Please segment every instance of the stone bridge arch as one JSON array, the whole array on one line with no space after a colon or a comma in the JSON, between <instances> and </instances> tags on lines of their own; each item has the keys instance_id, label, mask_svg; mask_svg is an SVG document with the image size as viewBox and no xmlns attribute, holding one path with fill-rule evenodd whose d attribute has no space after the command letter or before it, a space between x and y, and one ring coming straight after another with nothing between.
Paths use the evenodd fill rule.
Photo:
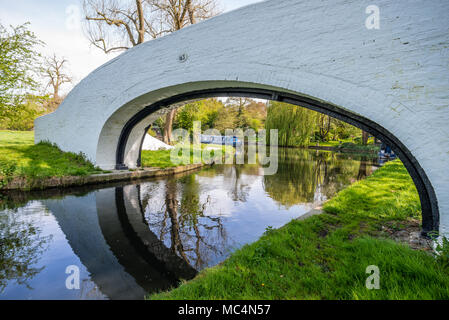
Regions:
<instances>
[{"instance_id":1,"label":"stone bridge arch","mask_svg":"<svg viewBox=\"0 0 449 320\"><path fill-rule=\"evenodd\" d=\"M372 1L346 0L320 1L270 0L245 7L184 29L171 35L145 43L127 51L94 71L74 88L57 111L36 120L36 142L47 140L57 144L63 151L82 152L92 161L104 169L112 169L119 165L136 166L145 127L162 112L172 105L186 100L212 96L235 95L247 95L289 102L330 114L364 129L392 144L412 176L420 194L423 212L423 228L425 232L439 229L443 233L449 232L449 176L445 171L449 158L449 22L446 15L449 10L449 2L444 0L424 1L399 0L395 1L379 0L375 2L380 10L380 30L367 29L364 22L368 16L365 11Z\"/></svg>"}]
</instances>

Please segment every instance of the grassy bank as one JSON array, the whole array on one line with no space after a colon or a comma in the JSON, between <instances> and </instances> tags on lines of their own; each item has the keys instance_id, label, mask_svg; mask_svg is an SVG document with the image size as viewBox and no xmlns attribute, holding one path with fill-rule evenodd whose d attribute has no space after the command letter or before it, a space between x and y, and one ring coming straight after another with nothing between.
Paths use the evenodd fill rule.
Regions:
<instances>
[{"instance_id":1,"label":"grassy bank","mask_svg":"<svg viewBox=\"0 0 449 320\"><path fill-rule=\"evenodd\" d=\"M191 147L190 154L190 160L183 162L179 163L181 164L171 162L171 150L165 150L153 151L143 150L141 157L142 167L149 167L168 168L193 163L193 154L195 148ZM215 149L222 148L222 155L225 156L226 154L226 146L210 145L205 144L201 147L203 151L210 148L211 157L214 157L215 153ZM228 146L228 156L232 157L235 151L234 147Z\"/></svg>"},{"instance_id":2,"label":"grassy bank","mask_svg":"<svg viewBox=\"0 0 449 320\"><path fill-rule=\"evenodd\" d=\"M66 152L62 152L59 148L48 143L41 143L34 146L34 132L30 131L12 131L0 130L0 189L7 184L14 178L25 178L29 181L55 177L84 176L104 172L85 159L82 155ZM170 168L191 163L191 162L177 164L171 161L171 150L163 150L159 151L142 151L142 165L145 167ZM219 148L222 146L215 146L203 145L202 148ZM193 148L191 153L190 162L193 158Z\"/></svg>"},{"instance_id":3,"label":"grassy bank","mask_svg":"<svg viewBox=\"0 0 449 320\"><path fill-rule=\"evenodd\" d=\"M102 172L82 156L72 153L63 152L53 145L46 143L42 143L34 145L34 132L6 131L0 131L0 187L5 184L11 179L17 177L24 177L28 179L33 179L68 176L80 176Z\"/></svg>"},{"instance_id":4,"label":"grassy bank","mask_svg":"<svg viewBox=\"0 0 449 320\"><path fill-rule=\"evenodd\" d=\"M357 153L363 154L364 153L376 153L380 151L380 147L374 143L374 139L370 138L367 145L364 145L360 142L354 142L354 140L350 139L339 141L332 141L320 142L317 144L310 144L310 146L315 147L315 146L333 148L337 151Z\"/></svg>"},{"instance_id":5,"label":"grassy bank","mask_svg":"<svg viewBox=\"0 0 449 320\"><path fill-rule=\"evenodd\" d=\"M223 264L203 271L194 279L171 291L150 296L149 299L449 299L449 275L446 263L436 260L431 252L420 250L413 250L407 245L398 243L388 239L388 234L385 230L401 230L410 223L420 219L420 204L418 195L412 180L404 167L398 160L386 165L365 180L358 182L341 192L324 206L324 213L301 221L296 219L277 231L268 229L264 236L255 243L248 245L237 251ZM366 268L372 265L378 266L380 273L380 290L367 290L366 285Z\"/></svg>"}]
</instances>

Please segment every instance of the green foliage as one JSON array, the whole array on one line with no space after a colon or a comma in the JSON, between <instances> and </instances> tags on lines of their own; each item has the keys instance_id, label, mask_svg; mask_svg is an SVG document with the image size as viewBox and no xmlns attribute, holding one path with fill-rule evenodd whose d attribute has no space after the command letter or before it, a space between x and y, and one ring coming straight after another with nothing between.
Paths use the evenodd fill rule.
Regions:
<instances>
[{"instance_id":1,"label":"green foliage","mask_svg":"<svg viewBox=\"0 0 449 320\"><path fill-rule=\"evenodd\" d=\"M351 150L355 152L365 153L367 152L378 153L380 149L378 145L371 144L365 145L361 144L357 144L349 142L345 142L336 146L337 149L346 150Z\"/></svg>"},{"instance_id":2,"label":"green foliage","mask_svg":"<svg viewBox=\"0 0 449 320\"><path fill-rule=\"evenodd\" d=\"M173 128L182 128L192 132L194 121L201 121L202 125L201 130L216 129L225 135L225 129L252 129L256 132L261 129L277 129L279 133L279 146L300 147L308 146L310 142L333 142L344 141L353 142L355 138L361 140L361 130L344 122L334 119L324 115L299 106L273 101L268 104L245 98L232 97L224 103L216 99L207 99L189 103L178 109ZM156 125L163 128L165 121L163 117L156 121Z\"/></svg>"},{"instance_id":3,"label":"green foliage","mask_svg":"<svg viewBox=\"0 0 449 320\"><path fill-rule=\"evenodd\" d=\"M214 124L217 119L218 114L224 107L223 103L222 103L216 99L208 99L189 103L179 109L175 119L174 128L182 128L187 130L191 132L193 129L193 121L201 121L203 131L209 129L214 128Z\"/></svg>"},{"instance_id":4,"label":"green foliage","mask_svg":"<svg viewBox=\"0 0 449 320\"><path fill-rule=\"evenodd\" d=\"M1 294L10 282L15 282L19 285L24 285L29 287L28 282L45 268L43 266L38 268L37 263L41 255L47 248L48 243L52 237L50 236L42 236L40 229L35 227L31 221L29 216L27 219L21 219L12 211L7 211L0 214L0 266L0 292Z\"/></svg>"},{"instance_id":5,"label":"green foliage","mask_svg":"<svg viewBox=\"0 0 449 320\"><path fill-rule=\"evenodd\" d=\"M419 218L420 212L419 195L405 167L398 161L387 164L365 180L358 182L341 192L324 206L324 214L313 216L304 220L294 220L277 231L269 228L259 241L246 246L232 254L230 258L222 264L202 271L194 280L182 283L180 287L164 293L150 295L148 299L178 299L186 300L209 299L256 299L260 300L285 299L449 299L449 274L441 262L428 252L419 250L413 250L407 246L384 238L381 226L392 221L403 221ZM367 277L366 268L371 265L377 265L380 270L380 290L368 290L365 285Z\"/></svg>"},{"instance_id":6,"label":"green foliage","mask_svg":"<svg viewBox=\"0 0 449 320\"><path fill-rule=\"evenodd\" d=\"M264 103L259 103L250 99L245 99L244 106L237 104L241 99L229 99L226 104L216 99L207 99L189 103L178 109L174 123L174 128L182 128L191 132L193 129L193 121L201 121L201 130L216 129L225 135L225 129L238 129L236 128L247 129L251 128L256 131L263 128L266 116L266 107ZM164 118L159 118L156 123L160 127L164 127Z\"/></svg>"},{"instance_id":7,"label":"green foliage","mask_svg":"<svg viewBox=\"0 0 449 320\"><path fill-rule=\"evenodd\" d=\"M213 128L218 130L219 131L223 134L225 134L227 129L231 129L233 130L237 128L237 112L235 108L229 107L224 107L219 110L216 118L213 125Z\"/></svg>"},{"instance_id":8,"label":"green foliage","mask_svg":"<svg viewBox=\"0 0 449 320\"><path fill-rule=\"evenodd\" d=\"M17 167L16 163L12 161L11 161L4 160L0 161L0 189L5 186L12 180Z\"/></svg>"},{"instance_id":9,"label":"green foliage","mask_svg":"<svg viewBox=\"0 0 449 320\"><path fill-rule=\"evenodd\" d=\"M315 127L317 113L301 107L280 102L273 101L269 104L265 126L268 131L272 129L277 129L279 136L279 146L292 147L298 147L307 146L310 140L310 137Z\"/></svg>"},{"instance_id":10,"label":"green foliage","mask_svg":"<svg viewBox=\"0 0 449 320\"><path fill-rule=\"evenodd\" d=\"M0 24L0 120L18 108L22 108L27 94L37 89L39 85L36 80L36 75L39 71L39 62L40 54L36 51L36 47L44 44L37 39L33 32L28 29L30 23L26 23L16 27L11 27L10 30Z\"/></svg>"},{"instance_id":11,"label":"green foliage","mask_svg":"<svg viewBox=\"0 0 449 320\"><path fill-rule=\"evenodd\" d=\"M312 153L305 149L293 148L281 148L279 151L279 157L284 160L279 162L278 172L274 175L268 175L264 176L264 184L266 192L278 203L288 208L295 205L314 202L317 188L319 187L322 194L329 198L345 186L351 184L350 179L357 177L361 164L357 161L350 161L337 155L338 154L327 152L322 152ZM335 177L331 179L328 177Z\"/></svg>"},{"instance_id":12,"label":"green foliage","mask_svg":"<svg viewBox=\"0 0 449 320\"><path fill-rule=\"evenodd\" d=\"M331 129L329 135L332 140L342 140L349 139L349 138L361 135L361 130L345 122L336 119L332 119Z\"/></svg>"},{"instance_id":13,"label":"green foliage","mask_svg":"<svg viewBox=\"0 0 449 320\"><path fill-rule=\"evenodd\" d=\"M24 99L23 103L17 105L13 108L8 108L3 110L2 116L0 119L0 129L13 130L17 130L21 131L32 130L34 127L34 120L38 117L48 112L47 111L45 104L49 102L49 98L44 96L44 97L39 96L27 95Z\"/></svg>"}]
</instances>

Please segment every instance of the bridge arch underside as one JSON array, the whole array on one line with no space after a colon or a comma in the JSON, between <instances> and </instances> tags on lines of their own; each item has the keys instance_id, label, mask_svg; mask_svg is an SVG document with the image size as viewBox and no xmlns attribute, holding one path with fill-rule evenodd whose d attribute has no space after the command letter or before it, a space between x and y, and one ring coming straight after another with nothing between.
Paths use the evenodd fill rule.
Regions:
<instances>
[{"instance_id":1,"label":"bridge arch underside","mask_svg":"<svg viewBox=\"0 0 449 320\"><path fill-rule=\"evenodd\" d=\"M325 114L353 125L371 134L391 146L394 151L404 164L411 176L419 193L422 210L423 235L427 235L431 232L439 230L439 223L440 219L438 203L434 188L426 173L410 149L393 134L380 124L346 109L318 99L273 87L257 87L253 84L239 84L238 86L234 83L227 87L222 83L217 87L211 87L203 84L183 93L176 93L169 97L165 94L161 94L163 98L143 108L132 116L127 118L128 120L119 124L118 118L128 111L126 105L108 120L103 129L98 143L97 156L97 164L114 163L116 169L134 168L140 165L140 157L144 136L148 127L152 122L165 113L171 108L180 106L187 101L216 97L222 97L231 96L257 98L278 101L300 106ZM180 90L169 90L176 92Z\"/></svg>"}]
</instances>

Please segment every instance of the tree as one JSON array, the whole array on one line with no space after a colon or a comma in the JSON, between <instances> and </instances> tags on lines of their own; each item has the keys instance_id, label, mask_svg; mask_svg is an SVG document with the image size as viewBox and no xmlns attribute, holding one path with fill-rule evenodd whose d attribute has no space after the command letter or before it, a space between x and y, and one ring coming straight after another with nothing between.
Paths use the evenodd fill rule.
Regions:
<instances>
[{"instance_id":1,"label":"tree","mask_svg":"<svg viewBox=\"0 0 449 320\"><path fill-rule=\"evenodd\" d=\"M42 255L46 250L51 239L51 236L43 236L40 228L36 227L37 223L29 219L20 219L19 215L14 210L5 210L0 216L0 266L0 295L8 285L14 282L19 285L22 285L31 288L29 282L46 267L38 267L38 263Z\"/></svg>"},{"instance_id":2,"label":"tree","mask_svg":"<svg viewBox=\"0 0 449 320\"><path fill-rule=\"evenodd\" d=\"M53 90L53 98L55 102L60 102L60 98L59 94L60 88L64 83L68 83L72 81L71 77L66 73L65 68L67 60L63 58L58 58L55 53L53 56L48 58L45 60L44 75L48 80L47 87L51 86Z\"/></svg>"},{"instance_id":3,"label":"tree","mask_svg":"<svg viewBox=\"0 0 449 320\"><path fill-rule=\"evenodd\" d=\"M332 141L348 139L349 138L355 136L359 133L359 129L343 121L334 118L333 120L332 118L332 123L330 133Z\"/></svg>"},{"instance_id":4,"label":"tree","mask_svg":"<svg viewBox=\"0 0 449 320\"><path fill-rule=\"evenodd\" d=\"M84 0L84 8L87 24L87 32L90 42L95 46L101 49L106 53L128 49L144 42L147 35L153 39L181 29L189 25L211 17L217 13L216 0L131 0L120 2L116 0ZM172 127L176 113L176 108L167 113L164 129L164 142L169 143L172 131Z\"/></svg>"},{"instance_id":5,"label":"tree","mask_svg":"<svg viewBox=\"0 0 449 320\"><path fill-rule=\"evenodd\" d=\"M182 128L187 130L191 132L193 129L193 121L201 121L201 129L204 131L213 128L218 115L219 110L223 109L224 107L223 103L216 99L206 99L203 100L192 102L185 105L178 109L177 114L175 118L174 128Z\"/></svg>"},{"instance_id":6,"label":"tree","mask_svg":"<svg viewBox=\"0 0 449 320\"><path fill-rule=\"evenodd\" d=\"M147 1L138 0L121 2L114 0L84 0L83 5L86 21L86 32L91 44L107 53L125 50L144 42L146 34L150 33L153 38L157 36L153 32L152 24L146 19L145 12L150 9L143 7L147 7Z\"/></svg>"},{"instance_id":7,"label":"tree","mask_svg":"<svg viewBox=\"0 0 449 320\"><path fill-rule=\"evenodd\" d=\"M331 129L332 119L330 116L323 114L320 113L318 116L318 122L317 120L319 135L321 141L326 141Z\"/></svg>"},{"instance_id":8,"label":"tree","mask_svg":"<svg viewBox=\"0 0 449 320\"><path fill-rule=\"evenodd\" d=\"M310 138L315 128L318 114L315 112L302 107L281 102L271 101L269 104L265 126L267 130L276 129L278 130L279 146L299 147L308 145L310 141Z\"/></svg>"},{"instance_id":9,"label":"tree","mask_svg":"<svg viewBox=\"0 0 449 320\"><path fill-rule=\"evenodd\" d=\"M39 83L35 80L39 71L40 55L35 48L44 44L42 41L38 40L34 33L28 30L29 22L15 27L11 26L9 30L0 23L0 119L6 118L12 113L16 113L19 108L23 108L27 95L39 89Z\"/></svg>"},{"instance_id":10,"label":"tree","mask_svg":"<svg viewBox=\"0 0 449 320\"><path fill-rule=\"evenodd\" d=\"M214 122L214 129L216 129L222 133L223 134L225 134L225 130L228 129L233 129L237 128L238 121L237 114L237 110L234 108L228 106L223 108L218 111L217 116Z\"/></svg>"},{"instance_id":11,"label":"tree","mask_svg":"<svg viewBox=\"0 0 449 320\"><path fill-rule=\"evenodd\" d=\"M245 107L250 104L252 100L247 98L239 97L231 97L227 99L226 103L227 107L231 107L236 109L236 113L237 121L236 126L239 127L243 127L245 126L244 119Z\"/></svg>"},{"instance_id":12,"label":"tree","mask_svg":"<svg viewBox=\"0 0 449 320\"><path fill-rule=\"evenodd\" d=\"M0 129L25 131L34 129L34 120L38 117L48 112L48 108L47 107L49 102L47 96L27 95L24 99L22 103L19 107L11 108L0 118Z\"/></svg>"},{"instance_id":13,"label":"tree","mask_svg":"<svg viewBox=\"0 0 449 320\"><path fill-rule=\"evenodd\" d=\"M267 116L267 103L259 102L253 101L255 100L250 100L250 102L245 108L242 115L242 120L240 120L240 126L243 128L248 128L252 129L256 131L260 129L264 128L264 124Z\"/></svg>"}]
</instances>

